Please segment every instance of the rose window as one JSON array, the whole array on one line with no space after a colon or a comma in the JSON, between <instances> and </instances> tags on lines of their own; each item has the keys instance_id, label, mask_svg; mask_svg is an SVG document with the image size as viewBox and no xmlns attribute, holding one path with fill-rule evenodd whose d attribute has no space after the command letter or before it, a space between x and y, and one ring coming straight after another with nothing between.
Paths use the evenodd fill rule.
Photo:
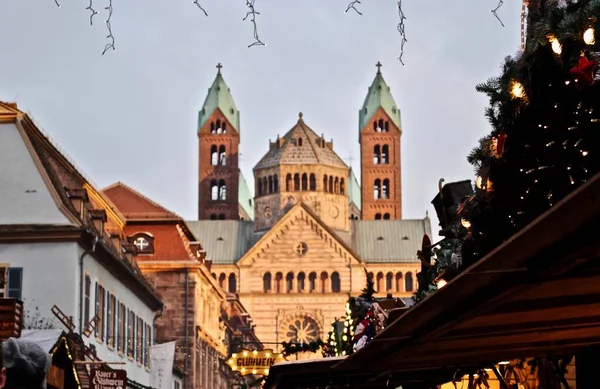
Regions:
<instances>
[{"instance_id":1,"label":"rose window","mask_svg":"<svg viewBox=\"0 0 600 389\"><path fill-rule=\"evenodd\" d=\"M310 343L316 341L319 337L319 331L318 326L314 319L307 317L296 319L290 323L287 329L287 334L288 342L293 343L303 343L301 344Z\"/></svg>"}]
</instances>

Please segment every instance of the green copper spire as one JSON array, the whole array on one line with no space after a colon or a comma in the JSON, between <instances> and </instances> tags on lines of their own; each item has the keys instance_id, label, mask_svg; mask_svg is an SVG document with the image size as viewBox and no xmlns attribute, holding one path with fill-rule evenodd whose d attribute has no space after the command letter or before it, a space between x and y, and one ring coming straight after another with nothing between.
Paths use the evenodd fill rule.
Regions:
<instances>
[{"instance_id":1,"label":"green copper spire","mask_svg":"<svg viewBox=\"0 0 600 389\"><path fill-rule=\"evenodd\" d=\"M202 127L215 111L218 108L229 121L233 127L233 130L239 133L240 127L239 114L229 88L225 82L221 73L222 64L217 64L218 73L212 85L209 89L208 93L201 110L199 112L198 130Z\"/></svg>"},{"instance_id":2,"label":"green copper spire","mask_svg":"<svg viewBox=\"0 0 600 389\"><path fill-rule=\"evenodd\" d=\"M386 84L381 72L381 68L382 64L379 61L376 65L378 69L376 76L369 90L363 105L359 113L359 131L370 125L370 120L374 113L380 108L384 110L396 126L401 130L401 118L400 111L397 107L392 95L390 91L390 87Z\"/></svg>"}]
</instances>

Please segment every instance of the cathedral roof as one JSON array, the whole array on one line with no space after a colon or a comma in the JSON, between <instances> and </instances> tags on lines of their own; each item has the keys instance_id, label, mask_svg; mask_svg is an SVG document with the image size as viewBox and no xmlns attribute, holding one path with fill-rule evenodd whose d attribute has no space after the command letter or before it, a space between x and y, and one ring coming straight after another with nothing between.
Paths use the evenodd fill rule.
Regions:
<instances>
[{"instance_id":1,"label":"cathedral roof","mask_svg":"<svg viewBox=\"0 0 600 389\"><path fill-rule=\"evenodd\" d=\"M349 173L349 177L348 194L350 204L354 203L356 207L360 210L361 208L361 188L358 180L352 168L351 168Z\"/></svg>"},{"instance_id":2,"label":"cathedral roof","mask_svg":"<svg viewBox=\"0 0 600 389\"><path fill-rule=\"evenodd\" d=\"M339 241L345 244L350 248L366 263L413 263L418 262L416 255L417 251L421 249L423 234L431 235L430 218L421 219L401 220L351 220L351 227L350 234L338 235ZM208 258L216 264L235 264L248 251L255 245L266 232L253 232L253 222L249 221L225 220L204 220L202 221L186 221L187 225L205 250Z\"/></svg>"},{"instance_id":3,"label":"cathedral roof","mask_svg":"<svg viewBox=\"0 0 600 389\"><path fill-rule=\"evenodd\" d=\"M368 124L372 116L376 113L379 108L382 108L396 126L401 130L401 115L392 95L390 88L385 81L381 72L381 64L377 63L378 69L375 79L369 88L369 90L362 107L359 112L359 131L362 131Z\"/></svg>"},{"instance_id":4,"label":"cathedral roof","mask_svg":"<svg viewBox=\"0 0 600 389\"><path fill-rule=\"evenodd\" d=\"M182 218L173 212L163 207L134 189L121 182L117 182L102 190L102 191L112 202L127 219L141 219L166 220L178 219L182 220Z\"/></svg>"},{"instance_id":5,"label":"cathedral roof","mask_svg":"<svg viewBox=\"0 0 600 389\"><path fill-rule=\"evenodd\" d=\"M252 221L254 218L254 213L253 198L246 180L241 171L239 169L238 200L239 204L250 218Z\"/></svg>"},{"instance_id":6,"label":"cathedral roof","mask_svg":"<svg viewBox=\"0 0 600 389\"><path fill-rule=\"evenodd\" d=\"M200 129L218 108L225 117L226 117L235 131L239 133L240 127L239 112L235 104L229 88L225 82L221 72L221 65L217 64L218 72L214 81L209 90L201 110L199 112L199 117L198 128Z\"/></svg>"},{"instance_id":7,"label":"cathedral roof","mask_svg":"<svg viewBox=\"0 0 600 389\"><path fill-rule=\"evenodd\" d=\"M347 168L347 166L343 161L333 150L333 143L325 141L324 137L318 135L309 127L304 122L302 113L300 113L298 121L294 127L283 136L283 138L278 138L277 141L270 144L270 149L257 164L254 169L260 169L279 166L285 164L291 165L300 164L317 164Z\"/></svg>"}]
</instances>

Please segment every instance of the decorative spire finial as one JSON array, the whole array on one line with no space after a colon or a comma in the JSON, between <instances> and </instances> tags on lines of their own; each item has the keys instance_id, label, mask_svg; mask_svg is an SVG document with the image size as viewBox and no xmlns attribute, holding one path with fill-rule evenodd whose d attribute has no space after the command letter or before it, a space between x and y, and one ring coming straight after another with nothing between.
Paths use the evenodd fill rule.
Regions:
<instances>
[{"instance_id":1,"label":"decorative spire finial","mask_svg":"<svg viewBox=\"0 0 600 389\"><path fill-rule=\"evenodd\" d=\"M222 74L221 73L221 68L224 67L220 64L222 63L218 63L216 67L218 70L218 75Z\"/></svg>"},{"instance_id":2,"label":"decorative spire finial","mask_svg":"<svg viewBox=\"0 0 600 389\"><path fill-rule=\"evenodd\" d=\"M376 65L377 69L378 67L377 74L381 74L381 67L384 65L380 64L382 63L378 61Z\"/></svg>"},{"instance_id":3,"label":"decorative spire finial","mask_svg":"<svg viewBox=\"0 0 600 389\"><path fill-rule=\"evenodd\" d=\"M303 119L303 113L301 112L299 112L298 116L300 121L301 120Z\"/></svg>"}]
</instances>

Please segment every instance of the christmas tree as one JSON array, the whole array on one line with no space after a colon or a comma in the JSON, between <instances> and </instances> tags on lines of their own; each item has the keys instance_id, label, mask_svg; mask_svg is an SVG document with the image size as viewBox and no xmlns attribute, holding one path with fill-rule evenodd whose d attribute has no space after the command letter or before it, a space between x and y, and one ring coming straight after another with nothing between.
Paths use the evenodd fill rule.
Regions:
<instances>
[{"instance_id":1,"label":"christmas tree","mask_svg":"<svg viewBox=\"0 0 600 389\"><path fill-rule=\"evenodd\" d=\"M596 38L600 8L600 0L581 0L560 5L556 2L540 2L536 10L538 17L530 26L527 49L520 58L506 58L501 76L477 86L477 90L488 95L491 103L485 112L492 127L492 133L481 140L468 159L475 168L477 176L475 194L466 200L460 213L462 226L469 232L461 247L462 268L469 266L528 224L593 176L600 171L600 89L598 67L600 45Z\"/></svg>"}]
</instances>

